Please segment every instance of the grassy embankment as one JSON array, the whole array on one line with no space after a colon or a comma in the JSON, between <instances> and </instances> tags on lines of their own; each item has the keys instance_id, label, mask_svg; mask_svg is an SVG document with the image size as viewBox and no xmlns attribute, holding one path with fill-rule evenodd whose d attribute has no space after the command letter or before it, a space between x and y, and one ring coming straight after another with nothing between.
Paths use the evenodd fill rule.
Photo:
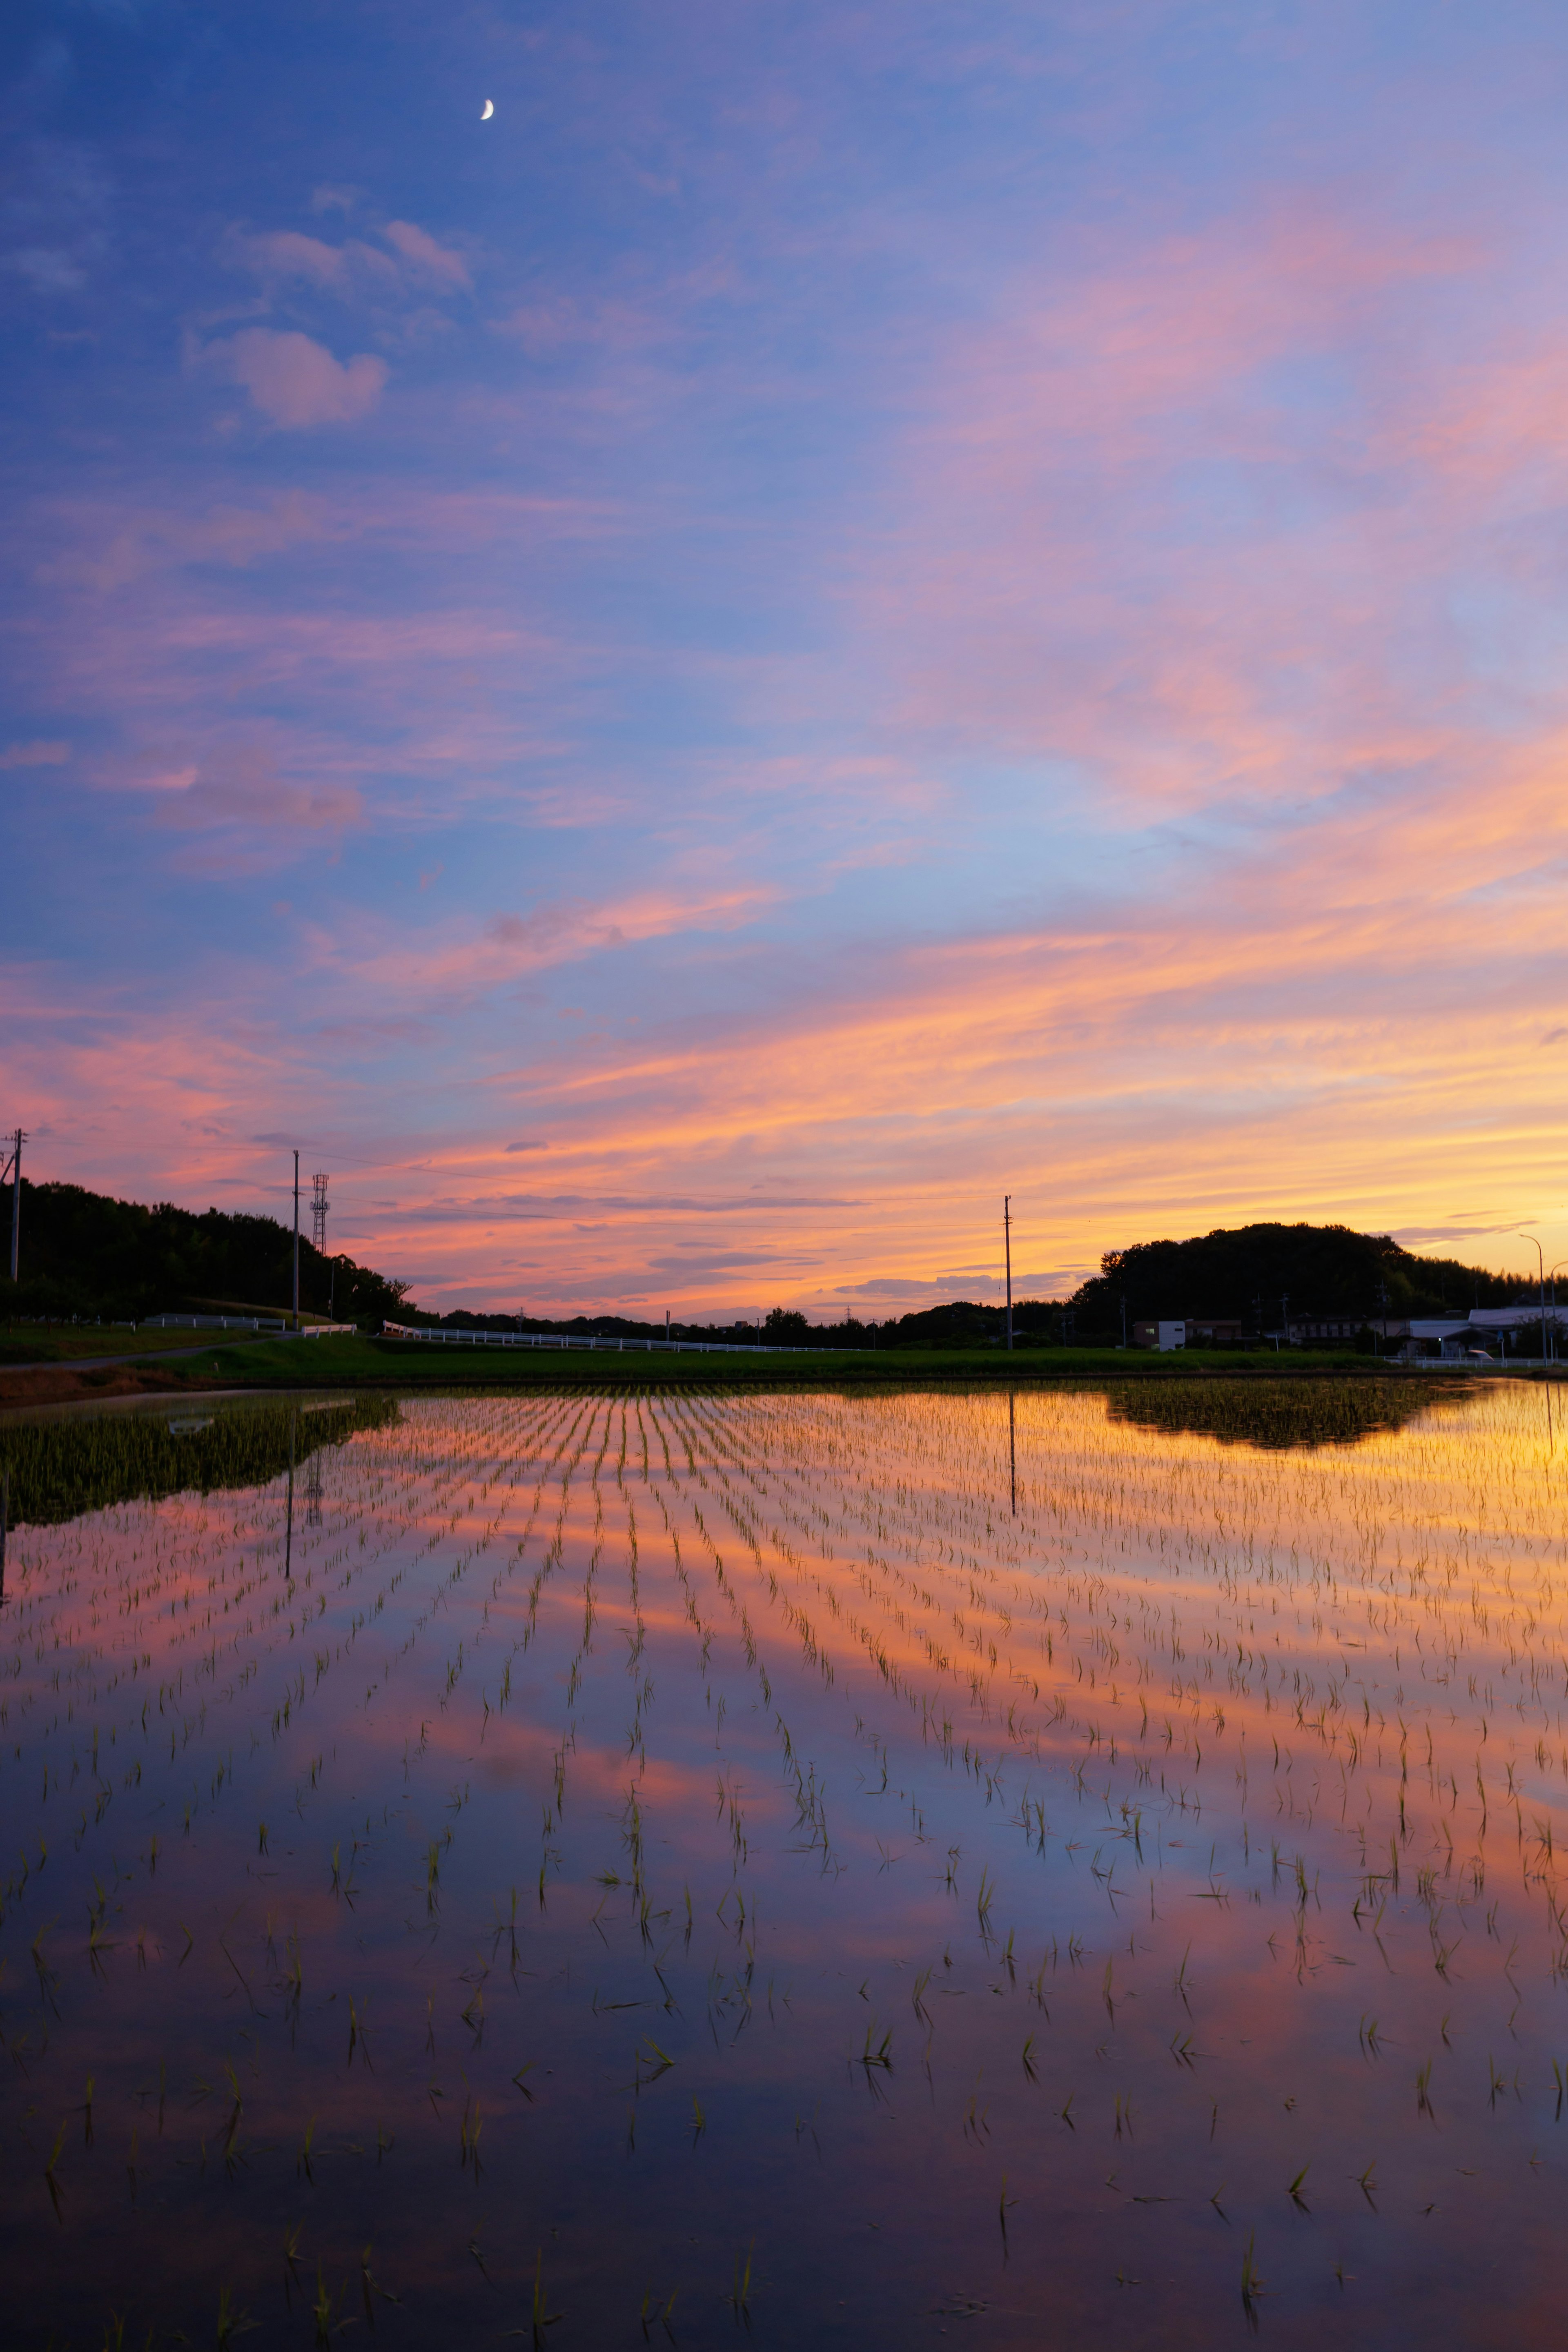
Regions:
<instances>
[{"instance_id":1,"label":"grassy embankment","mask_svg":"<svg viewBox=\"0 0 1568 2352\"><path fill-rule=\"evenodd\" d=\"M695 1347L683 1350L467 1348L347 1336L313 1341L262 1340L221 1347L157 1368L159 1382L183 1388L393 1386L402 1389L560 1388L616 1389L696 1383L709 1388L821 1385L843 1388L969 1383L978 1380L1044 1381L1209 1378L1225 1373L1278 1376L1341 1374L1389 1376L1389 1366L1357 1353L1193 1350L1183 1353L1083 1349L939 1349L705 1353Z\"/></svg>"},{"instance_id":2,"label":"grassy embankment","mask_svg":"<svg viewBox=\"0 0 1568 2352\"><path fill-rule=\"evenodd\" d=\"M1028 1346L1011 1352L990 1346L847 1350L802 1349L770 1352L703 1353L695 1345L679 1353L638 1348L506 1349L399 1342L361 1335L311 1340L245 1339L169 1357L175 1338L188 1350L195 1334L150 1334L162 1349L130 1347L117 1363L79 1370L64 1352L51 1361L0 1368L0 1406L68 1402L79 1399L242 1390L384 1388L402 1391L562 1390L618 1391L697 1385L708 1390L933 1388L1005 1381L1017 1385L1070 1382L1166 1383L1237 1377L1293 1380L1334 1374L1352 1381L1468 1378L1479 1369L1470 1365L1398 1366L1349 1350L1152 1351Z\"/></svg>"},{"instance_id":3,"label":"grassy embankment","mask_svg":"<svg viewBox=\"0 0 1568 2352\"><path fill-rule=\"evenodd\" d=\"M130 1359L201 1345L203 1332L184 1327L149 1328L123 1322L104 1324L67 1320L44 1322L27 1320L0 1327L0 1367L66 1363L110 1357Z\"/></svg>"}]
</instances>

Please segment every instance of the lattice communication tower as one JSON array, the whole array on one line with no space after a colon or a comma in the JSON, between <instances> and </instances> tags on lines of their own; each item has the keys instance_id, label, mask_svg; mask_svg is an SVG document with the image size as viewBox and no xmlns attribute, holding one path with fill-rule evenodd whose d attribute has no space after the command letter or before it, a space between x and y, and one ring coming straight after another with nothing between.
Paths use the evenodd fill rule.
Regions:
<instances>
[{"instance_id":1,"label":"lattice communication tower","mask_svg":"<svg viewBox=\"0 0 1568 2352\"><path fill-rule=\"evenodd\" d=\"M319 1254L325 1255L326 1223L330 1204L328 1193L329 1174L320 1171L313 1174L311 1209L313 1244Z\"/></svg>"}]
</instances>

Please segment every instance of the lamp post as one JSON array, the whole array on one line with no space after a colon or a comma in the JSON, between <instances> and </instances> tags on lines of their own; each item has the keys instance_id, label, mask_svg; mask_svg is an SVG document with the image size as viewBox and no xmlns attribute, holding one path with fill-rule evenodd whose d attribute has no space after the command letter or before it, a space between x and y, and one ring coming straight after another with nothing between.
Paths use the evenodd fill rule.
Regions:
<instances>
[{"instance_id":1,"label":"lamp post","mask_svg":"<svg viewBox=\"0 0 1568 2352\"><path fill-rule=\"evenodd\" d=\"M1540 1280L1540 1317L1543 1368L1546 1360L1547 1338L1546 1304L1546 1274L1542 1246L1538 1239L1532 1234L1525 1233L1521 1229L1518 1236L1531 1240L1537 1248Z\"/></svg>"},{"instance_id":2,"label":"lamp post","mask_svg":"<svg viewBox=\"0 0 1568 2352\"><path fill-rule=\"evenodd\" d=\"M1555 1341L1557 1334L1557 1319L1555 1292L1555 1275L1564 1264L1568 1264L1568 1258L1555 1263L1552 1268L1547 1270L1546 1279L1551 1287L1552 1334L1553 1349L1553 1360L1555 1360Z\"/></svg>"}]
</instances>

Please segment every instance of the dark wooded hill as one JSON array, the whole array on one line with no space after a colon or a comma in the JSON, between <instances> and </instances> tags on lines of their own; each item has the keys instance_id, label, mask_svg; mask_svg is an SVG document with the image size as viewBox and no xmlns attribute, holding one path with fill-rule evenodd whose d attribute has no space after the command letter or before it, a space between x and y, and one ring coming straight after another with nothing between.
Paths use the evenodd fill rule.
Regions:
<instances>
[{"instance_id":1,"label":"dark wooded hill","mask_svg":"<svg viewBox=\"0 0 1568 2352\"><path fill-rule=\"evenodd\" d=\"M1082 1328L1120 1332L1123 1298L1129 1319L1209 1315L1240 1319L1247 1331L1279 1327L1287 1297L1290 1314L1359 1315L1370 1325L1383 1319L1467 1311L1476 1306L1503 1306L1526 1294L1521 1281L1452 1259L1414 1255L1388 1236L1359 1233L1346 1226L1260 1223L1180 1241L1154 1240L1105 1254L1100 1274L1084 1284L1068 1303Z\"/></svg>"},{"instance_id":2,"label":"dark wooded hill","mask_svg":"<svg viewBox=\"0 0 1568 2352\"><path fill-rule=\"evenodd\" d=\"M84 1315L137 1318L162 1311L281 1311L292 1304L292 1229L269 1217L125 1202L62 1182L32 1183L24 1177L21 1207L20 1282L0 1276L0 1308L21 1315ZM397 1313L408 1288L342 1255L324 1256L300 1236L300 1308L324 1315L330 1299L338 1320L369 1323ZM8 1244L11 1200L9 1186L0 1189L0 1232Z\"/></svg>"}]
</instances>

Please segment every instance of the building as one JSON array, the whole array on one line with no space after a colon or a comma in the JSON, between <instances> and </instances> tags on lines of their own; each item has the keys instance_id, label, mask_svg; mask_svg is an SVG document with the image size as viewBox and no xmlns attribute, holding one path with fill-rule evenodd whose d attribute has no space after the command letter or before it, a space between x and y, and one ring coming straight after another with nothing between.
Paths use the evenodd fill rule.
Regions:
<instances>
[{"instance_id":1,"label":"building","mask_svg":"<svg viewBox=\"0 0 1568 2352\"><path fill-rule=\"evenodd\" d=\"M1540 1354L1542 1313L1538 1303L1514 1305L1504 1308L1472 1309L1466 1318L1415 1318L1394 1328L1394 1334L1404 1340L1402 1354L1409 1360L1436 1357L1448 1360L1486 1356L1503 1361L1522 1347L1531 1355ZM1568 1353L1568 1314L1549 1304L1544 1317L1548 1357L1560 1359Z\"/></svg>"},{"instance_id":2,"label":"building","mask_svg":"<svg viewBox=\"0 0 1568 2352\"><path fill-rule=\"evenodd\" d=\"M1202 1315L1169 1319L1145 1318L1133 1322L1132 1341L1135 1346L1168 1350L1195 1345L1231 1347L1242 1345L1243 1327L1241 1319Z\"/></svg>"},{"instance_id":3,"label":"building","mask_svg":"<svg viewBox=\"0 0 1568 2352\"><path fill-rule=\"evenodd\" d=\"M1379 1319L1363 1313L1348 1314L1314 1311L1288 1315L1283 1327L1283 1335L1289 1344L1352 1344L1361 1331L1368 1328L1381 1328Z\"/></svg>"},{"instance_id":4,"label":"building","mask_svg":"<svg viewBox=\"0 0 1568 2352\"><path fill-rule=\"evenodd\" d=\"M1184 1348L1187 1343L1187 1325L1185 1319L1139 1319L1132 1324L1132 1339L1135 1346L1167 1350Z\"/></svg>"},{"instance_id":5,"label":"building","mask_svg":"<svg viewBox=\"0 0 1568 2352\"><path fill-rule=\"evenodd\" d=\"M1189 1344L1195 1343L1224 1347L1237 1347L1243 1344L1244 1326L1240 1318L1221 1318L1201 1315L1185 1318Z\"/></svg>"}]
</instances>

